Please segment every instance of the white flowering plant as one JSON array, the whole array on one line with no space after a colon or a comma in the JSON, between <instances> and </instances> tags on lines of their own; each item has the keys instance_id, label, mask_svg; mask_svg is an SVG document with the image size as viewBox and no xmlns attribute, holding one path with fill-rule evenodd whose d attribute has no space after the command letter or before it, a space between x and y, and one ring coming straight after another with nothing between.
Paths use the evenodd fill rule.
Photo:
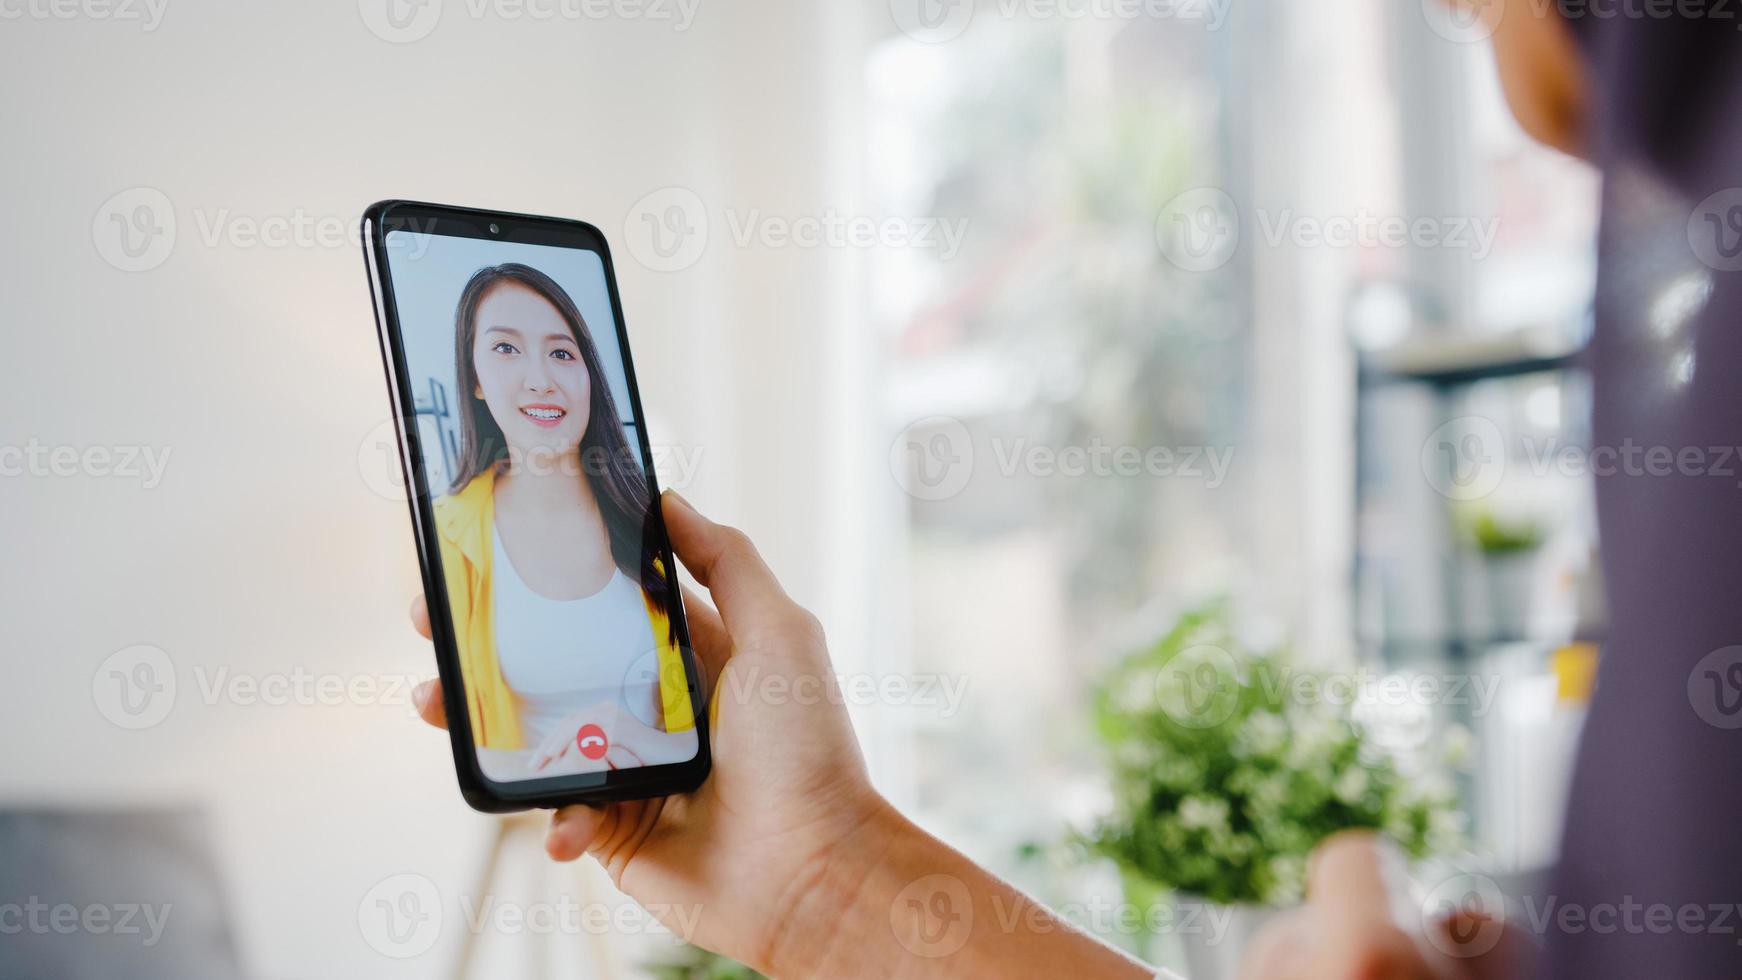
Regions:
<instances>
[{"instance_id":1,"label":"white flowering plant","mask_svg":"<svg viewBox=\"0 0 1742 980\"><path fill-rule=\"evenodd\" d=\"M1285 653L1242 651L1231 634L1224 605L1217 603L1190 611L1153 645L1121 661L1097 691L1096 721L1112 770L1114 808L1085 841L1092 852L1114 859L1131 884L1172 889L1223 904L1291 905L1303 894L1307 855L1318 842L1341 829L1372 828L1388 835L1412 858L1443 852L1460 842L1462 821L1447 779L1424 768L1407 766L1352 717L1348 698L1326 697L1318 676L1293 669Z\"/></svg>"}]
</instances>

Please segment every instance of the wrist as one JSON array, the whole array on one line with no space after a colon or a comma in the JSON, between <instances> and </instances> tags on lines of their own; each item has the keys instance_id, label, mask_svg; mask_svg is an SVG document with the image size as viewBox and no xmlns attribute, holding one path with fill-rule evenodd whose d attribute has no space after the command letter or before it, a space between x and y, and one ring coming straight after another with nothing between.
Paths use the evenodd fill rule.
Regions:
<instances>
[{"instance_id":1,"label":"wrist","mask_svg":"<svg viewBox=\"0 0 1742 980\"><path fill-rule=\"evenodd\" d=\"M761 968L774 978L803 976L909 978L979 975L1154 977L1156 972L1075 928L914 825L879 796L817 861L807 862L805 880L787 891L792 898L777 909L776 927Z\"/></svg>"},{"instance_id":2,"label":"wrist","mask_svg":"<svg viewBox=\"0 0 1742 980\"><path fill-rule=\"evenodd\" d=\"M888 928L887 904L879 870L890 866L892 855L909 851L917 840L928 838L878 794L869 790L867 800L841 832L809 861L782 904L774 933L759 968L772 977L847 975L829 965L864 954L868 930Z\"/></svg>"}]
</instances>

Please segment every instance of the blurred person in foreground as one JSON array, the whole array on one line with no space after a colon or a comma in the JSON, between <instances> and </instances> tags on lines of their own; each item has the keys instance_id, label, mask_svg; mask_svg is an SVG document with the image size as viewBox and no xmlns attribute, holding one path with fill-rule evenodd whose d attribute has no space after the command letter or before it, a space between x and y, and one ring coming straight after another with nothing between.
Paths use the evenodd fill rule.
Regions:
<instances>
[{"instance_id":1,"label":"blurred person in foreground","mask_svg":"<svg viewBox=\"0 0 1742 980\"><path fill-rule=\"evenodd\" d=\"M1576 927L1557 917L1536 937L1467 909L1449 921L1426 923L1404 894L1402 867L1380 840L1353 833L1323 843L1311 864L1308 903L1277 921L1253 945L1244 968L1248 978L1640 978L1692 979L1742 976L1737 921L1724 930L1716 912L1742 909L1742 728L1724 727L1735 706L1721 696L1704 712L1695 697L1701 666L1742 639L1742 494L1734 475L1598 476L1599 511L1612 625L1576 772L1553 900L1580 911ZM714 601L692 597L694 642L713 687L715 772L693 795L562 810L554 815L546 850L560 861L591 853L626 893L654 907L701 906L692 941L777 976L1014 976L1153 977L1154 971L1073 928L909 822L872 789L843 708L827 699L762 703L724 695L736 675L776 676L790 683L833 684L824 637L815 619L791 601L743 534L711 522L670 493L662 503L677 554ZM1589 3L1579 0L1459 0L1492 33L1503 89L1522 127L1542 142L1593 161L1605 173L1596 328L1590 354L1596 389L1594 446L1718 450L1742 433L1742 180L1742 32L1718 3ZM1606 929L1596 912L1644 905L1706 912L1632 927L1617 913ZM443 724L433 681L418 694L425 718ZM421 602L413 618L428 633Z\"/></svg>"}]
</instances>

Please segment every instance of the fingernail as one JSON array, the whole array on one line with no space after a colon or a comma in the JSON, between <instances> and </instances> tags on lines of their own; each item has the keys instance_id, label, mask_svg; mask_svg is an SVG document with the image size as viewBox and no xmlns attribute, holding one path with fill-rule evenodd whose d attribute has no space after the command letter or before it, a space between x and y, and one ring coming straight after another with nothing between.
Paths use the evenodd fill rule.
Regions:
<instances>
[{"instance_id":1,"label":"fingernail","mask_svg":"<svg viewBox=\"0 0 1742 980\"><path fill-rule=\"evenodd\" d=\"M425 711L433 691L434 682L426 680L415 687L413 693L414 704L419 712Z\"/></svg>"},{"instance_id":2,"label":"fingernail","mask_svg":"<svg viewBox=\"0 0 1742 980\"><path fill-rule=\"evenodd\" d=\"M699 513L692 504L677 491L667 489L663 495L670 499L679 506L693 514Z\"/></svg>"}]
</instances>

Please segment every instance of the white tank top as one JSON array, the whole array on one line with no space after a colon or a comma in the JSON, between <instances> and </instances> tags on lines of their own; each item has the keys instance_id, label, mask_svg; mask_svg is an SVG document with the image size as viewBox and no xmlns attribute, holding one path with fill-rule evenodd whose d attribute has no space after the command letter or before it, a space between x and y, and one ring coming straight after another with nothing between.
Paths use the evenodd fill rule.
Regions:
<instances>
[{"instance_id":1,"label":"white tank top","mask_svg":"<svg viewBox=\"0 0 1742 980\"><path fill-rule=\"evenodd\" d=\"M576 600L554 600L534 592L521 579L502 546L500 533L492 533L493 547L492 602L498 661L504 680L517 697L525 744L535 746L553 725L571 713L583 711L602 702L619 704L649 726L657 723L657 683L648 683L649 672L634 668L654 655L654 640L642 589L618 568L600 591Z\"/></svg>"}]
</instances>

